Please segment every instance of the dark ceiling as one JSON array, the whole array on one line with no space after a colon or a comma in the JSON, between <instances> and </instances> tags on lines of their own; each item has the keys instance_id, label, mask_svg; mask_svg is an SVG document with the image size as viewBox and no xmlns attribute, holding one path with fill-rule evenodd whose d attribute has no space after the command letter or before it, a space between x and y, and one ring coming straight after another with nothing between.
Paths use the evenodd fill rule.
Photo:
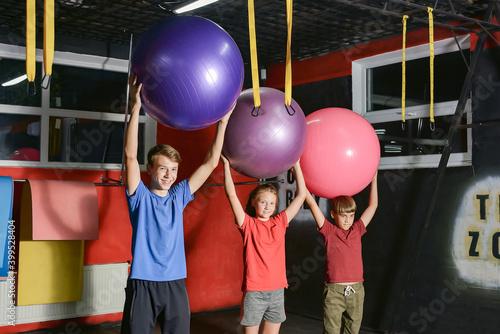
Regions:
<instances>
[{"instance_id":1,"label":"dark ceiling","mask_svg":"<svg viewBox=\"0 0 500 334\"><path fill-rule=\"evenodd\" d=\"M408 31L419 29L428 25L426 6L434 7L434 25L448 27L448 23L462 21L455 29L465 31L481 29L479 25L469 18L483 19L488 7L488 0L444 0L424 1L384 0L294 0L293 5L292 60L301 60L352 47L359 44L401 34L402 28L401 18L405 14L409 16ZM99 43L110 46L121 46L128 51L132 35L133 45L137 42L143 32L159 21L173 15L172 9L184 1L130 0L55 0L55 8L56 50L65 49L64 42L69 39L76 40L83 46ZM255 0L255 11L258 61L260 67L284 61L286 53L286 0ZM207 18L219 24L231 35L238 45L245 62L249 62L248 16L246 0L221 0L215 3L188 13ZM0 32L3 43L23 45L24 41L25 13L25 1L17 0L1 0L0 5ZM38 35L37 47L42 48L43 0L36 0ZM482 23L483 27L492 31L499 31L499 26Z\"/></svg>"}]
</instances>

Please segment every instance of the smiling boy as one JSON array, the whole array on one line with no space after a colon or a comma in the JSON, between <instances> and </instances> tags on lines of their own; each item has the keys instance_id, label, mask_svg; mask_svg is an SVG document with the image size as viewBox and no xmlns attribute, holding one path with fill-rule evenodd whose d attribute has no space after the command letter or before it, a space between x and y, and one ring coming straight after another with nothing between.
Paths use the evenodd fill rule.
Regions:
<instances>
[{"instance_id":1,"label":"smiling boy","mask_svg":"<svg viewBox=\"0 0 500 334\"><path fill-rule=\"evenodd\" d=\"M184 280L187 274L184 245L183 222L183 210L193 198L194 192L200 188L218 164L222 148L226 126L232 109L218 122L215 137L202 165L197 168L189 178L175 184L181 159L178 151L168 145L156 145L148 151L147 171L151 178L151 184L148 189L141 180L139 163L137 159L139 115L141 107L140 92L143 84L137 84L137 77L133 73L129 79L132 109L125 138L126 195L133 232L132 237L132 264L126 290L126 297L122 322L121 333L152 333L158 320L163 333L189 334L190 330L190 313L188 297Z\"/></svg>"}]
</instances>

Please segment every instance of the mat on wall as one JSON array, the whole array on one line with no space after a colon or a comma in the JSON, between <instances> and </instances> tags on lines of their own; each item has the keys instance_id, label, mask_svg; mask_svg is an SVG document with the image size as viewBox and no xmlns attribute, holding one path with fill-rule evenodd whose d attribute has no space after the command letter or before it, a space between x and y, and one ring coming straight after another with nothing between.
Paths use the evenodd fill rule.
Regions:
<instances>
[{"instance_id":1,"label":"mat on wall","mask_svg":"<svg viewBox=\"0 0 500 334\"><path fill-rule=\"evenodd\" d=\"M98 240L98 207L97 192L94 184L90 182L66 181L42 180L28 180L25 185L22 192L29 191L31 200L32 213L32 240Z\"/></svg>"},{"instance_id":2,"label":"mat on wall","mask_svg":"<svg viewBox=\"0 0 500 334\"><path fill-rule=\"evenodd\" d=\"M0 176L0 281L5 281L7 278L9 270L9 248L15 244L14 234L15 230L12 218L13 194L13 181L11 177ZM8 240L12 240L10 244Z\"/></svg>"},{"instance_id":3,"label":"mat on wall","mask_svg":"<svg viewBox=\"0 0 500 334\"><path fill-rule=\"evenodd\" d=\"M83 281L83 272L84 240L75 240L65 241L60 240L56 241L21 241L19 257L17 306L57 303L77 301L82 299Z\"/></svg>"},{"instance_id":4,"label":"mat on wall","mask_svg":"<svg viewBox=\"0 0 500 334\"><path fill-rule=\"evenodd\" d=\"M28 180L23 187L21 205L19 255L17 301L17 306L79 301L82 297L83 281L84 247L84 240L97 239L98 230L97 194L94 183L41 180Z\"/></svg>"}]
</instances>

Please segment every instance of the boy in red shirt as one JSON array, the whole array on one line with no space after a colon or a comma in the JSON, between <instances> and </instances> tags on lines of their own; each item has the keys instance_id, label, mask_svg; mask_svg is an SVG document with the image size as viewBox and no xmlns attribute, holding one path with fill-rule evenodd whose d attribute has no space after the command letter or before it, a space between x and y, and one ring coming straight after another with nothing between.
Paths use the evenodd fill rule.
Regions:
<instances>
[{"instance_id":1,"label":"boy in red shirt","mask_svg":"<svg viewBox=\"0 0 500 334\"><path fill-rule=\"evenodd\" d=\"M334 220L335 225L331 224L324 216L311 194L307 192L306 201L312 212L319 231L323 237L325 244L327 259L326 277L323 295L323 317L324 333L330 334L337 333L351 333L359 333L363 312L364 294L362 252L361 238L374 215L378 205L377 173L371 183L371 187L368 206L358 220L354 221L355 212L357 208L354 199L349 196L337 196L332 201L332 207L331 216Z\"/></svg>"}]
</instances>

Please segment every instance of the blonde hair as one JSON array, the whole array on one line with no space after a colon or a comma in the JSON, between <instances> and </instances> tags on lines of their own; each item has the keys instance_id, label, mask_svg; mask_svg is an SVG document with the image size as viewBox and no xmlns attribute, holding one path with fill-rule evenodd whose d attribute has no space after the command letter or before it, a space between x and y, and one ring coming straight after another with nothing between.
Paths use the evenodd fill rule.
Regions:
<instances>
[{"instance_id":1,"label":"blonde hair","mask_svg":"<svg viewBox=\"0 0 500 334\"><path fill-rule=\"evenodd\" d=\"M153 166L155 160L157 156L162 155L174 162L180 163L182 161L179 153L176 149L169 145L164 144L160 144L151 148L148 152L147 160L149 165Z\"/></svg>"},{"instance_id":2,"label":"blonde hair","mask_svg":"<svg viewBox=\"0 0 500 334\"><path fill-rule=\"evenodd\" d=\"M357 206L355 201L354 200L351 196L336 196L332 201L332 211L334 214L355 212L357 210Z\"/></svg>"},{"instance_id":3,"label":"blonde hair","mask_svg":"<svg viewBox=\"0 0 500 334\"><path fill-rule=\"evenodd\" d=\"M275 210L272 215L275 215L278 207L278 193L276 189L273 185L269 184L261 184L255 188L250 192L246 206L245 211L249 216L254 217L256 216L255 208L253 205L253 200L257 198L259 194L266 192L270 192L276 196L276 203Z\"/></svg>"}]
</instances>

